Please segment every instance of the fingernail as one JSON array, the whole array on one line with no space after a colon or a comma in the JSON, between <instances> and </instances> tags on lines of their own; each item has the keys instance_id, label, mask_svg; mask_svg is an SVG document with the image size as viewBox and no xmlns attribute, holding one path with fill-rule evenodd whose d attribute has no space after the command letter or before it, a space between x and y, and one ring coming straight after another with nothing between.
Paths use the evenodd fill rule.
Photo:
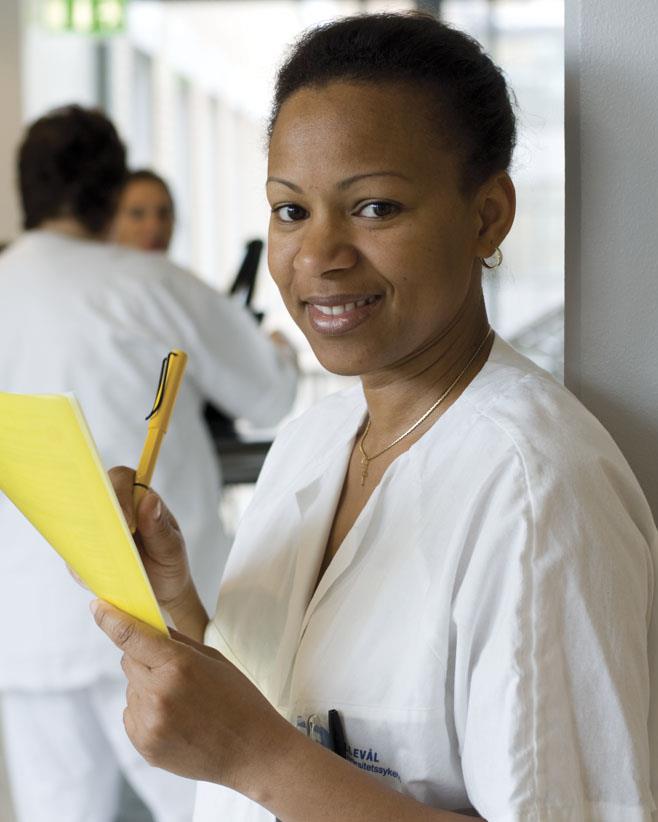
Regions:
<instances>
[{"instance_id":1,"label":"fingernail","mask_svg":"<svg viewBox=\"0 0 658 822\"><path fill-rule=\"evenodd\" d=\"M90 602L89 606L91 611L94 616L95 617L99 608L100 604L98 600L96 599Z\"/></svg>"},{"instance_id":2,"label":"fingernail","mask_svg":"<svg viewBox=\"0 0 658 822\"><path fill-rule=\"evenodd\" d=\"M162 514L162 503L159 498L153 512L153 519L156 521L160 521Z\"/></svg>"}]
</instances>

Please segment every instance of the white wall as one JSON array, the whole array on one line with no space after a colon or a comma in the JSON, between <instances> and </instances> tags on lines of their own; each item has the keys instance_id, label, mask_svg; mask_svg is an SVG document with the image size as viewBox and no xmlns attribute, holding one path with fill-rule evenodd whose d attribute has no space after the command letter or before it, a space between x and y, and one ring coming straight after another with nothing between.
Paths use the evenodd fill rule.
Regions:
<instances>
[{"instance_id":1,"label":"white wall","mask_svg":"<svg viewBox=\"0 0 658 822\"><path fill-rule=\"evenodd\" d=\"M609 429L634 469L658 518L658 245L658 160L655 153L658 142L658 4L653 0L569 0L566 21L566 306L565 375L567 384Z\"/></svg>"},{"instance_id":2,"label":"white wall","mask_svg":"<svg viewBox=\"0 0 658 822\"><path fill-rule=\"evenodd\" d=\"M36 21L30 21L25 28L23 39L23 63L24 69L23 92L24 117L26 122L31 122L53 108L72 103L88 106L97 105L96 43L92 38L73 33L48 31Z\"/></svg>"}]
</instances>

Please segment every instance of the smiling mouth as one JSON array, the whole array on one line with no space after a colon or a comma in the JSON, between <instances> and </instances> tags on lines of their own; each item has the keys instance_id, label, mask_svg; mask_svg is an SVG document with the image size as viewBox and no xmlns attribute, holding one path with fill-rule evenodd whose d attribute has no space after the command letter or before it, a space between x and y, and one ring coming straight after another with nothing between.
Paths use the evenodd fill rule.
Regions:
<instances>
[{"instance_id":1,"label":"smiling mouth","mask_svg":"<svg viewBox=\"0 0 658 822\"><path fill-rule=\"evenodd\" d=\"M351 331L365 322L376 312L382 300L382 295L336 295L332 297L312 297L306 301L307 314L310 324L314 331L322 335L337 336Z\"/></svg>"},{"instance_id":2,"label":"smiling mouth","mask_svg":"<svg viewBox=\"0 0 658 822\"><path fill-rule=\"evenodd\" d=\"M313 301L309 301L309 305L313 306L317 311L326 316L337 316L351 312L357 309L375 303L379 298L374 295L365 298L338 304L321 304Z\"/></svg>"}]
</instances>

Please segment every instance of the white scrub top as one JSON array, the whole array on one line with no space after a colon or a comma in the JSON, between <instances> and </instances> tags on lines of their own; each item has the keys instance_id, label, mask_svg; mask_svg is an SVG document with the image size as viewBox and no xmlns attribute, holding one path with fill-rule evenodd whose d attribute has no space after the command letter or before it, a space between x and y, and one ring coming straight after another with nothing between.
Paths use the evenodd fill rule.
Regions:
<instances>
[{"instance_id":1,"label":"white scrub top","mask_svg":"<svg viewBox=\"0 0 658 822\"><path fill-rule=\"evenodd\" d=\"M351 762L384 783L433 807L451 810L473 807L489 822L650 822L653 806L651 782L655 774L658 733L649 687L658 688L653 590L658 536L649 507L632 473L609 434L565 388L497 337L488 362L462 395L410 449L391 464L313 593L354 440L367 408L360 388L332 396L287 427L276 440L237 536L222 583L217 613L205 638L243 670L279 710L302 730L337 708L342 719ZM273 819L268 812L228 789L202 783L198 789L195 822L259 822Z\"/></svg>"},{"instance_id":2,"label":"white scrub top","mask_svg":"<svg viewBox=\"0 0 658 822\"><path fill-rule=\"evenodd\" d=\"M189 353L188 367L152 483L176 515L187 541L193 575L207 606L214 610L221 572L228 552L228 538L221 532L218 512L221 478L215 450L201 413L207 398L233 416L242 417L262 426L275 424L289 409L295 396L296 367L272 344L247 312L190 274L158 255L42 231L29 231L0 256L0 391L47 393L73 391L80 401L105 466L137 464L147 430L145 419L153 404L162 358L174 347ZM91 621L88 606L91 595L74 582L58 556L0 493L0 688L41 689L81 687L105 675L121 677L117 652Z\"/></svg>"}]
</instances>

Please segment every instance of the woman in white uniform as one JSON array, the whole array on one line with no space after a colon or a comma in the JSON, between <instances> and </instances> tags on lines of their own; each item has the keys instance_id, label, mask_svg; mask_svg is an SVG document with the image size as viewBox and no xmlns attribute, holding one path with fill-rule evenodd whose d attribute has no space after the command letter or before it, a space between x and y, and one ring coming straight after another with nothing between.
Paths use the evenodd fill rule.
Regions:
<instances>
[{"instance_id":1,"label":"woman in white uniform","mask_svg":"<svg viewBox=\"0 0 658 822\"><path fill-rule=\"evenodd\" d=\"M29 129L20 151L20 177L26 232L0 258L0 391L44 393L74 391L81 403L105 465L138 460L147 430L145 419L153 403L161 361L173 347L189 353L188 372L156 471L157 481L173 500L189 539L190 565L203 602L213 610L229 544L219 521L220 469L201 411L206 399L259 425L272 425L289 410L295 394L296 370L284 349L274 346L245 311L161 256L130 250L104 242L125 170L125 151L111 123L98 113L71 106L40 119ZM0 676L5 744L16 811L20 822L111 822L115 818L121 768L160 822L188 822L192 813L193 785L145 764L126 738L121 719L125 682L118 667L118 654L88 621L89 594L75 583L54 553L5 497L0 499Z\"/></svg>"},{"instance_id":2,"label":"woman in white uniform","mask_svg":"<svg viewBox=\"0 0 658 822\"><path fill-rule=\"evenodd\" d=\"M361 376L361 386L329 398L291 424L276 440L232 549L215 616L209 621L194 594L176 521L154 492L146 496L137 514L143 554L160 560L167 571L150 577L179 632L167 639L100 601L94 605L96 620L120 648L129 682L124 723L137 749L152 763L200 781L195 822L373 820L457 822L466 813L494 822L647 822L653 818L658 731L654 701L657 673L653 582L658 537L651 513L631 470L605 430L567 390L500 339L489 328L481 289L482 265L493 266L515 215L514 190L508 172L514 140L514 120L504 79L474 41L426 16L387 15L346 19L311 32L299 43L279 73L272 120L267 190L272 209L269 242L270 268L292 315L328 370ZM129 517L132 471L117 468L112 477Z\"/></svg>"}]
</instances>

